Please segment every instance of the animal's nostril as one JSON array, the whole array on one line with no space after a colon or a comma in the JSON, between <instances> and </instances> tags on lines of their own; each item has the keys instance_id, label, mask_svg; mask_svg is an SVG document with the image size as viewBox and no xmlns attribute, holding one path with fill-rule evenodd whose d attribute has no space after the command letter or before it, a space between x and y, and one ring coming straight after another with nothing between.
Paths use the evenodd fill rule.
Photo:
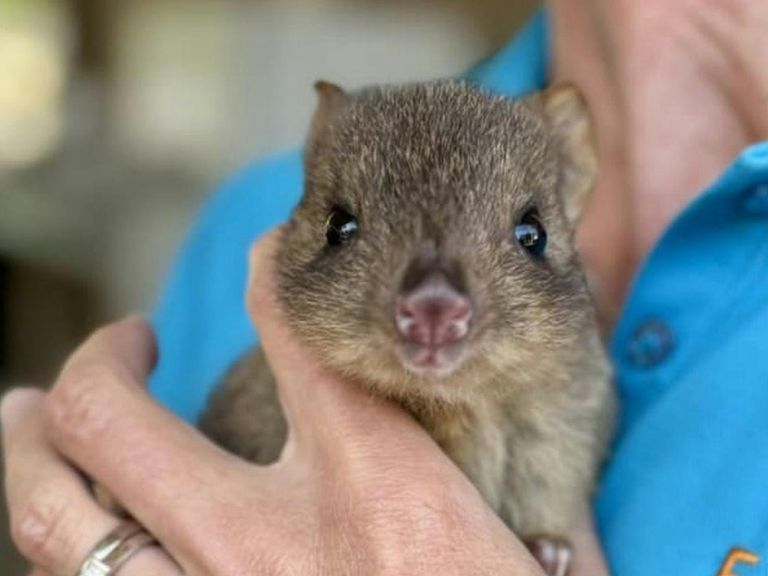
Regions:
<instances>
[{"instance_id":1,"label":"animal's nostril","mask_svg":"<svg viewBox=\"0 0 768 576\"><path fill-rule=\"evenodd\" d=\"M472 307L468 298L454 289L442 275L437 274L429 277L410 291L400 296L396 304L395 319L397 329L404 338L412 342L428 346L439 346L458 342L467 335L472 314Z\"/></svg>"}]
</instances>

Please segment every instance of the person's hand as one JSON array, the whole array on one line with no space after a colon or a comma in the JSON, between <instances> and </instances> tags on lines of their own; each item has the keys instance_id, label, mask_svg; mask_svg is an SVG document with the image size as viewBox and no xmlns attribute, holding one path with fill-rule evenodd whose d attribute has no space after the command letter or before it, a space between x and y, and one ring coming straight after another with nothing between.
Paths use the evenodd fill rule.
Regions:
<instances>
[{"instance_id":1,"label":"person's hand","mask_svg":"<svg viewBox=\"0 0 768 576\"><path fill-rule=\"evenodd\" d=\"M143 390L155 356L152 334L144 322L133 318L98 331L70 358L50 394L26 390L13 392L3 401L2 414L7 475L6 485L13 537L20 550L43 575L72 576L96 542L118 524L118 519L97 506L77 468L106 488L157 538L162 547L146 548L123 567L119 575L208 575L479 574L542 575L541 570L522 545L485 504L471 484L408 415L394 405L370 397L357 385L324 372L289 334L272 297L270 264L274 235L253 249L249 306L277 381L291 430L288 444L279 462L269 467L254 466L224 452L155 403ZM590 528L576 534L578 573L598 574L591 561L600 557Z\"/></svg>"}]
</instances>

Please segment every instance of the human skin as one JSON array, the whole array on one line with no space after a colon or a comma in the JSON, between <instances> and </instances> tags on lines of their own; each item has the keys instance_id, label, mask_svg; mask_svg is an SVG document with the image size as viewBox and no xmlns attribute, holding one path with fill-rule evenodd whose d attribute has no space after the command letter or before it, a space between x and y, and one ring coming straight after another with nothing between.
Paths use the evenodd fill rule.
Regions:
<instances>
[{"instance_id":1,"label":"human skin","mask_svg":"<svg viewBox=\"0 0 768 576\"><path fill-rule=\"evenodd\" d=\"M483 502L476 490L417 423L394 405L369 397L359 386L325 372L289 333L271 292L271 256L276 242L275 233L252 249L249 307L276 376L291 430L288 446L278 464L262 468L230 456L154 403L142 388L156 356L150 330L142 320L133 318L99 331L71 357L50 393L16 391L5 398L2 413L8 471L7 486L14 538L21 551L47 574L71 576L94 543L119 521L98 507L67 460L109 489L160 541L165 551L149 549L127 563L122 574L190 575L273 574L491 574L538 575L542 573L526 549ZM582 564L597 554L588 530L581 530L578 545Z\"/></svg>"},{"instance_id":2,"label":"human skin","mask_svg":"<svg viewBox=\"0 0 768 576\"><path fill-rule=\"evenodd\" d=\"M636 270L673 218L732 162L738 153L751 143L768 138L768 20L768 3L758 0L550 0L553 28L553 80L571 80L582 89L595 116L600 170L597 185L583 216L579 236L580 249L594 282L604 320L608 329L621 309L629 285Z\"/></svg>"},{"instance_id":3,"label":"human skin","mask_svg":"<svg viewBox=\"0 0 768 576\"><path fill-rule=\"evenodd\" d=\"M122 574L235 574L277 565L286 573L309 573L321 565L365 573L423 572L541 574L518 541L489 513L470 486L416 425L392 406L361 396L355 386L322 372L291 337L271 303L268 289L254 283L250 308L276 372L291 423L297 423L288 452L278 465L263 470L231 459L155 405L141 390L153 358L152 338L143 324L132 321L107 328L93 337L73 356L50 395L25 390L11 394L3 404L8 496L17 543L42 573L70 576L91 546L118 521L95 506L69 461L108 487L155 533L180 568L158 549L143 552L126 566ZM751 142L768 137L768 5L757 0L552 0L554 79L573 81L583 89L596 117L601 166L599 185L585 214L579 240L608 325L619 311L633 273L671 219ZM600 562L590 525L588 519L574 535L578 561ZM263 247L256 250L254 277L268 283L269 276L258 256ZM582 564L576 574L605 573Z\"/></svg>"}]
</instances>

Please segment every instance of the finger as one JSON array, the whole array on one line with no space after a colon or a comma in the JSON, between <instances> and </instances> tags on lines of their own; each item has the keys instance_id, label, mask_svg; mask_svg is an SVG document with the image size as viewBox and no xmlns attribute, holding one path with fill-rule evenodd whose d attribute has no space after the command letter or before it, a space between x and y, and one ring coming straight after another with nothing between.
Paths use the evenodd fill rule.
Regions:
<instances>
[{"instance_id":1,"label":"finger","mask_svg":"<svg viewBox=\"0 0 768 576\"><path fill-rule=\"evenodd\" d=\"M573 547L573 564L571 570L571 576L605 576L609 574L603 553L594 525L591 510L585 510L582 514L579 522L570 537L570 541Z\"/></svg>"},{"instance_id":2,"label":"finger","mask_svg":"<svg viewBox=\"0 0 768 576\"><path fill-rule=\"evenodd\" d=\"M176 563L161 549L155 546L144 549L131 558L119 569L119 576L182 576L182 572ZM48 572L38 568L34 568L28 576L59 576L52 572Z\"/></svg>"},{"instance_id":3,"label":"finger","mask_svg":"<svg viewBox=\"0 0 768 576\"><path fill-rule=\"evenodd\" d=\"M148 322L142 317L138 315L132 315L116 323L99 330L77 350L72 357L72 361L82 363L86 362L107 364L108 368L125 374L124 383L145 385L147 376L154 367L157 359L157 352L155 336ZM63 370L67 370L71 362L67 362Z\"/></svg>"},{"instance_id":4,"label":"finger","mask_svg":"<svg viewBox=\"0 0 768 576\"><path fill-rule=\"evenodd\" d=\"M261 343L278 386L281 400L299 447L306 442L337 446L336 453L349 455L354 446L362 444L383 456L382 451L423 450L434 451L434 445L423 430L400 408L389 402L374 398L359 385L324 369L291 331L276 298L274 262L282 231L278 230L269 234L253 245L250 254L250 272L247 302L249 312L259 332Z\"/></svg>"},{"instance_id":5,"label":"finger","mask_svg":"<svg viewBox=\"0 0 768 576\"><path fill-rule=\"evenodd\" d=\"M261 471L216 447L198 432L153 401L142 388L152 359L134 346L145 346L140 336L127 334L137 327L132 320L115 324L96 333L70 359L45 402L45 419L48 438L61 453L106 489L159 539L184 570L198 565L208 549L235 529L244 509L254 511L250 523L255 524L275 497L256 489L244 494L241 486L257 482Z\"/></svg>"},{"instance_id":6,"label":"finger","mask_svg":"<svg viewBox=\"0 0 768 576\"><path fill-rule=\"evenodd\" d=\"M3 441L6 467L6 488L13 539L20 551L36 568L38 574L49 574L53 576L70 576L77 573L83 561L94 545L119 524L119 519L99 508L94 502L82 477L58 456L48 443L43 430L42 415L43 393L35 390L19 390L10 393L3 399L2 410ZM157 550L151 553L147 550L138 553L126 566L125 574L134 562L160 576L178 575L178 570L169 570L169 559Z\"/></svg>"}]
</instances>

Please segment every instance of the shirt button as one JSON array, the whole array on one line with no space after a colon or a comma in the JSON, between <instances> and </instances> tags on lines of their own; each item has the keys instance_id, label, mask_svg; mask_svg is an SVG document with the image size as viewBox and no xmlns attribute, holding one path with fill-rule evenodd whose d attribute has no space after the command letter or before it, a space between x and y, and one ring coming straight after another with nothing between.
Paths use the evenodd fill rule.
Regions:
<instances>
[{"instance_id":1,"label":"shirt button","mask_svg":"<svg viewBox=\"0 0 768 576\"><path fill-rule=\"evenodd\" d=\"M768 215L768 183L762 183L753 188L748 195L745 200L744 206L747 211L757 214L764 215Z\"/></svg>"},{"instance_id":2,"label":"shirt button","mask_svg":"<svg viewBox=\"0 0 768 576\"><path fill-rule=\"evenodd\" d=\"M640 367L647 368L653 367L664 361L670 354L674 346L674 340L671 332L667 325L657 319L650 319L639 325L631 335L627 351L629 360L634 364Z\"/></svg>"}]
</instances>

